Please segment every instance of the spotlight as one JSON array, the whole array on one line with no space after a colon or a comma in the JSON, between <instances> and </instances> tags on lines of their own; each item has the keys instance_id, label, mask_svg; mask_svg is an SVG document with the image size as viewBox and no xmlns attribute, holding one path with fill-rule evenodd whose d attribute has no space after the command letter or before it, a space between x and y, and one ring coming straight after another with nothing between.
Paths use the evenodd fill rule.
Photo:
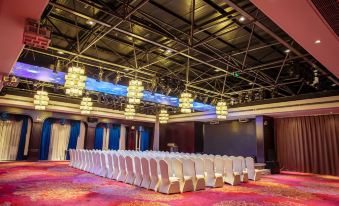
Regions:
<instances>
[{"instance_id":1,"label":"spotlight","mask_svg":"<svg viewBox=\"0 0 339 206\"><path fill-rule=\"evenodd\" d=\"M116 86L121 79L121 77L120 73L117 73L117 74L114 79L114 80L113 82Z\"/></svg>"},{"instance_id":2,"label":"spotlight","mask_svg":"<svg viewBox=\"0 0 339 206\"><path fill-rule=\"evenodd\" d=\"M316 44L320 44L321 43L321 39L320 41L319 39L314 42Z\"/></svg>"},{"instance_id":3,"label":"spotlight","mask_svg":"<svg viewBox=\"0 0 339 206\"><path fill-rule=\"evenodd\" d=\"M247 19L243 16L242 16L239 18L239 22L243 22Z\"/></svg>"},{"instance_id":4,"label":"spotlight","mask_svg":"<svg viewBox=\"0 0 339 206\"><path fill-rule=\"evenodd\" d=\"M283 52L288 53L290 53L290 51L291 50L287 49Z\"/></svg>"},{"instance_id":5,"label":"spotlight","mask_svg":"<svg viewBox=\"0 0 339 206\"><path fill-rule=\"evenodd\" d=\"M87 24L91 26L94 26L95 24L96 23L92 20L87 20L86 23Z\"/></svg>"},{"instance_id":6,"label":"spotlight","mask_svg":"<svg viewBox=\"0 0 339 206\"><path fill-rule=\"evenodd\" d=\"M65 53L64 52L59 50L56 52L61 55Z\"/></svg>"},{"instance_id":7,"label":"spotlight","mask_svg":"<svg viewBox=\"0 0 339 206\"><path fill-rule=\"evenodd\" d=\"M203 99L203 103L206 104L208 101L208 97L206 97Z\"/></svg>"}]
</instances>

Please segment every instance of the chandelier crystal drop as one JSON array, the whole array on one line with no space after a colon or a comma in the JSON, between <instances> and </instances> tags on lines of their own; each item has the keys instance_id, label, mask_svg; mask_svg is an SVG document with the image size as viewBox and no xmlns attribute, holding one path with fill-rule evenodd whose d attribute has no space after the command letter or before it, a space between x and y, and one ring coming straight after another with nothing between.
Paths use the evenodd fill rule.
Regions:
<instances>
[{"instance_id":1,"label":"chandelier crystal drop","mask_svg":"<svg viewBox=\"0 0 339 206\"><path fill-rule=\"evenodd\" d=\"M82 95L85 87L85 82L87 78L84 74L85 74L85 72L84 68L78 67L76 66L75 68L74 66L68 68L68 74L65 75L65 82L64 86L66 89L66 94L72 96L77 97Z\"/></svg>"},{"instance_id":2,"label":"chandelier crystal drop","mask_svg":"<svg viewBox=\"0 0 339 206\"><path fill-rule=\"evenodd\" d=\"M168 115L167 110L163 109L160 111L159 118L160 125L161 124L165 124L167 123L169 118L169 113Z\"/></svg>"},{"instance_id":3,"label":"chandelier crystal drop","mask_svg":"<svg viewBox=\"0 0 339 206\"><path fill-rule=\"evenodd\" d=\"M83 98L80 105L81 114L90 114L93 109L92 107L93 105L92 99L89 97L83 97Z\"/></svg>"},{"instance_id":4,"label":"chandelier crystal drop","mask_svg":"<svg viewBox=\"0 0 339 206\"><path fill-rule=\"evenodd\" d=\"M217 103L216 110L217 119L226 119L227 117L228 112L227 109L226 102L222 101L220 101Z\"/></svg>"},{"instance_id":5,"label":"chandelier crystal drop","mask_svg":"<svg viewBox=\"0 0 339 206\"><path fill-rule=\"evenodd\" d=\"M49 94L45 91L37 91L37 92L34 96L34 103L33 101L36 110L45 110L47 105L48 105L49 100L48 95Z\"/></svg>"},{"instance_id":6,"label":"chandelier crystal drop","mask_svg":"<svg viewBox=\"0 0 339 206\"><path fill-rule=\"evenodd\" d=\"M142 86L142 82L139 80L131 80L130 79L129 84L127 91L127 95L129 104L140 104L141 100L141 99L143 96L144 87Z\"/></svg>"},{"instance_id":7,"label":"chandelier crystal drop","mask_svg":"<svg viewBox=\"0 0 339 206\"><path fill-rule=\"evenodd\" d=\"M193 106L193 99L191 94L187 92L182 92L184 93L181 93L179 100L179 107L181 108L181 112L184 113L191 113L191 109Z\"/></svg>"},{"instance_id":8,"label":"chandelier crystal drop","mask_svg":"<svg viewBox=\"0 0 339 206\"><path fill-rule=\"evenodd\" d=\"M134 105L128 104L127 106L126 104L125 112L124 114L126 119L134 119L135 113L136 115Z\"/></svg>"}]
</instances>

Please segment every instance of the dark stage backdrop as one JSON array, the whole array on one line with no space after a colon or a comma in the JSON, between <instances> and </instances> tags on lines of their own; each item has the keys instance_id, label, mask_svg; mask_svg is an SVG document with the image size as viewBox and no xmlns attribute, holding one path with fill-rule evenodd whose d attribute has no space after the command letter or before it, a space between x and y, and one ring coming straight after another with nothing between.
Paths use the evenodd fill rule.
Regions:
<instances>
[{"instance_id":1,"label":"dark stage backdrop","mask_svg":"<svg viewBox=\"0 0 339 206\"><path fill-rule=\"evenodd\" d=\"M275 119L277 151L278 160L282 168L286 170L305 172L336 175L339 176L339 115L326 115L322 116L311 116L287 118Z\"/></svg>"},{"instance_id":2,"label":"dark stage backdrop","mask_svg":"<svg viewBox=\"0 0 339 206\"><path fill-rule=\"evenodd\" d=\"M213 125L209 123L204 123L204 153L213 154L227 155L256 156L256 124L254 119L248 122L230 121L220 122L219 124Z\"/></svg>"}]
</instances>

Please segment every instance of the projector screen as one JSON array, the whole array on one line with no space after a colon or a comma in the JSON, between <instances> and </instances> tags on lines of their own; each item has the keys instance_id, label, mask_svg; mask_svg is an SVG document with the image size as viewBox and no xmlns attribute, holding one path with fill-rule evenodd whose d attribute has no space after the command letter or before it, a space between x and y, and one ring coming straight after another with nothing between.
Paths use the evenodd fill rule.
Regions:
<instances>
[{"instance_id":1,"label":"projector screen","mask_svg":"<svg viewBox=\"0 0 339 206\"><path fill-rule=\"evenodd\" d=\"M212 125L209 123L204 123L204 153L211 154L227 155L240 156L256 156L256 128L255 121L256 120L252 119L247 122L231 121L225 121L218 124Z\"/></svg>"}]
</instances>

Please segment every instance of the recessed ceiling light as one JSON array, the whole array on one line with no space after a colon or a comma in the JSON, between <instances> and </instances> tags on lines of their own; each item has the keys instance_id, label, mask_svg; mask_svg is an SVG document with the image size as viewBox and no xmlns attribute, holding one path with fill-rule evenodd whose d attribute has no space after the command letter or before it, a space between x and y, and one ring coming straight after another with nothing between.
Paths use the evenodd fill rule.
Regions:
<instances>
[{"instance_id":1,"label":"recessed ceiling light","mask_svg":"<svg viewBox=\"0 0 339 206\"><path fill-rule=\"evenodd\" d=\"M59 50L59 51L56 52L59 54L64 54L64 52Z\"/></svg>"},{"instance_id":2,"label":"recessed ceiling light","mask_svg":"<svg viewBox=\"0 0 339 206\"><path fill-rule=\"evenodd\" d=\"M243 16L242 15L239 19L240 22L242 22L246 20L247 19Z\"/></svg>"},{"instance_id":3,"label":"recessed ceiling light","mask_svg":"<svg viewBox=\"0 0 339 206\"><path fill-rule=\"evenodd\" d=\"M88 20L87 19L86 24L93 26L95 23L93 20Z\"/></svg>"},{"instance_id":4,"label":"recessed ceiling light","mask_svg":"<svg viewBox=\"0 0 339 206\"><path fill-rule=\"evenodd\" d=\"M314 42L316 44L320 44L321 43L321 39L320 41L319 39Z\"/></svg>"},{"instance_id":5,"label":"recessed ceiling light","mask_svg":"<svg viewBox=\"0 0 339 206\"><path fill-rule=\"evenodd\" d=\"M287 49L283 52L288 53L290 52L290 49Z\"/></svg>"}]
</instances>

